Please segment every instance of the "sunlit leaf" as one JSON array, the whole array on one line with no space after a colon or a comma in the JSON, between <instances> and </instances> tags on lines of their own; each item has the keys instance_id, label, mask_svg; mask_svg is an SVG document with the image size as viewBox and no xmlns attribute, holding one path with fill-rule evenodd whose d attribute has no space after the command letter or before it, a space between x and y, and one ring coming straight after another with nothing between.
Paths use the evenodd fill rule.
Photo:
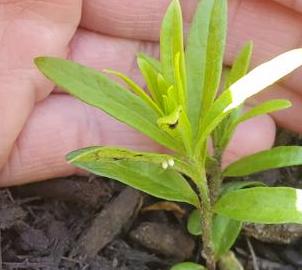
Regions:
<instances>
[{"instance_id":1,"label":"sunlit leaf","mask_svg":"<svg viewBox=\"0 0 302 270\"><path fill-rule=\"evenodd\" d=\"M214 206L214 212L239 221L264 224L272 224L295 223L302 224L302 190L285 187L256 187L254 188L242 189L230 192L221 197Z\"/></svg>"},{"instance_id":2,"label":"sunlit leaf","mask_svg":"<svg viewBox=\"0 0 302 270\"><path fill-rule=\"evenodd\" d=\"M217 91L221 74L226 31L226 10L227 4L225 0L220 1L204 0L199 2L199 4L192 22L187 42L186 51L186 66L188 82L188 106L189 118L195 130L193 131L194 137L199 129L200 119L209 108L212 103Z\"/></svg>"},{"instance_id":3,"label":"sunlit leaf","mask_svg":"<svg viewBox=\"0 0 302 270\"><path fill-rule=\"evenodd\" d=\"M282 54L263 64L258 66L236 82L230 86L228 90L224 91L222 95L220 95L206 115L203 121L203 128L198 137L199 142L197 144L198 148L224 118L233 110L242 104L245 100L259 92L280 79L297 68L302 65L302 49L295 49Z\"/></svg>"},{"instance_id":4,"label":"sunlit leaf","mask_svg":"<svg viewBox=\"0 0 302 270\"><path fill-rule=\"evenodd\" d=\"M139 96L151 107L160 115L164 114L163 113L156 103L151 99L141 87L132 80L125 75L119 72L112 70L110 70L106 69L105 72L112 74L118 77L124 81L130 88L131 90Z\"/></svg>"},{"instance_id":5,"label":"sunlit leaf","mask_svg":"<svg viewBox=\"0 0 302 270\"><path fill-rule=\"evenodd\" d=\"M173 137L178 140L183 142L184 146L184 147L189 155L190 156L192 152L192 136L190 123L187 118L185 112L181 106L178 106L172 113L166 116L159 118L157 122L160 128L161 128Z\"/></svg>"},{"instance_id":6,"label":"sunlit leaf","mask_svg":"<svg viewBox=\"0 0 302 270\"><path fill-rule=\"evenodd\" d=\"M158 74L157 72L149 62L139 56L138 55L137 62L138 66L146 82L147 86L148 89L153 99L158 105L162 107L162 95L159 88L158 89L157 78Z\"/></svg>"},{"instance_id":7,"label":"sunlit leaf","mask_svg":"<svg viewBox=\"0 0 302 270\"><path fill-rule=\"evenodd\" d=\"M158 73L161 73L162 72L161 63L157 59L147 55L141 52L137 54L137 57L141 59L144 59L152 68L154 70Z\"/></svg>"},{"instance_id":8,"label":"sunlit leaf","mask_svg":"<svg viewBox=\"0 0 302 270\"><path fill-rule=\"evenodd\" d=\"M230 86L230 91L233 98L232 103L224 110L230 110L236 107L244 102L248 98L256 94L267 87L271 85L282 78L302 65L302 49L295 49L284 53L274 58L273 59L258 66L243 77Z\"/></svg>"},{"instance_id":9,"label":"sunlit leaf","mask_svg":"<svg viewBox=\"0 0 302 270\"><path fill-rule=\"evenodd\" d=\"M171 268L169 269L172 270L205 270L207 269L203 266L195 263L189 262L183 262L185 263L180 263L176 265L175 265Z\"/></svg>"},{"instance_id":10,"label":"sunlit leaf","mask_svg":"<svg viewBox=\"0 0 302 270\"><path fill-rule=\"evenodd\" d=\"M125 123L150 137L159 143L173 150L181 149L181 146L176 144L175 140L157 126L156 122L158 117L157 113L148 106L137 96L92 68L85 67L79 64L69 61L57 58L49 57L40 57L35 59L35 62L41 72L60 87L72 95L91 105L103 110L120 121Z\"/></svg>"},{"instance_id":11,"label":"sunlit leaf","mask_svg":"<svg viewBox=\"0 0 302 270\"><path fill-rule=\"evenodd\" d=\"M224 170L223 175L226 176L245 176L254 173L260 172L266 170L290 166L298 165L302 164L302 146L280 146L269 150L262 151L252 155L243 158L231 164Z\"/></svg>"},{"instance_id":12,"label":"sunlit leaf","mask_svg":"<svg viewBox=\"0 0 302 270\"><path fill-rule=\"evenodd\" d=\"M105 147L89 147L72 152L67 156L67 160L72 164L82 169L84 169L98 175L110 178L131 186L137 189L145 192L156 197L168 200L184 202L191 204L198 207L199 203L197 196L185 179L173 168L179 166L174 159L166 155L155 154L130 151L125 149ZM169 157L167 160L162 157Z\"/></svg>"},{"instance_id":13,"label":"sunlit leaf","mask_svg":"<svg viewBox=\"0 0 302 270\"><path fill-rule=\"evenodd\" d=\"M241 50L239 54L236 57L232 66L232 67L226 77L226 81L224 85L224 89L228 89L230 85L234 83L246 74L248 70L250 63L252 52L253 47L252 42L248 42ZM223 151L230 139L233 133L234 129L234 123L240 115L241 107L238 107L231 112L216 128L214 134L214 144L218 151Z\"/></svg>"},{"instance_id":14,"label":"sunlit leaf","mask_svg":"<svg viewBox=\"0 0 302 270\"><path fill-rule=\"evenodd\" d=\"M168 82L175 85L177 80L174 68L176 66L175 59L176 55L179 54L179 67L181 79L183 84L185 85L186 81L185 77L184 58L183 30L183 25L182 14L180 4L178 0L172 0L171 4L170 4L162 22L161 30L160 35L160 57L162 68L163 76Z\"/></svg>"}]
</instances>

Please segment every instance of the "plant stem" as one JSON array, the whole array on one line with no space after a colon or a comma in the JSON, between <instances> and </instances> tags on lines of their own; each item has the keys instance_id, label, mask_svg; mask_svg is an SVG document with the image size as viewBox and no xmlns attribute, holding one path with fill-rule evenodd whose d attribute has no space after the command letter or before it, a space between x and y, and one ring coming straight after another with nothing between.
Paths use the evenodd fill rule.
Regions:
<instances>
[{"instance_id":1,"label":"plant stem","mask_svg":"<svg viewBox=\"0 0 302 270\"><path fill-rule=\"evenodd\" d=\"M199 180L198 182L200 183L198 187L201 204L202 228L203 234L202 232L203 250L203 257L205 257L208 270L215 270L216 266L213 249L212 232L212 220L213 218L212 209L209 190L205 173L201 173L199 177L198 176Z\"/></svg>"}]
</instances>

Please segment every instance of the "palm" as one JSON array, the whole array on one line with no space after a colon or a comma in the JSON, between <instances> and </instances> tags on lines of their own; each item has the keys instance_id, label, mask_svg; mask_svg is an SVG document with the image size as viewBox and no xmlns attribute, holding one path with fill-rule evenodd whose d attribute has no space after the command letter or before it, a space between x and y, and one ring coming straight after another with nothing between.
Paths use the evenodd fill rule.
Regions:
<instances>
[{"instance_id":1,"label":"palm","mask_svg":"<svg viewBox=\"0 0 302 270\"><path fill-rule=\"evenodd\" d=\"M0 140L0 168L3 166L0 176L1 185L8 185L70 174L76 172L64 162L64 155L71 150L93 144L117 144L131 147L156 151L160 148L148 139L110 118L103 113L84 105L71 97L58 91L33 68L32 60L35 56L44 55L67 56L73 60L98 69L111 68L121 71L140 81L139 75L135 64L135 54L140 50L156 56L158 50L158 31L162 15L169 0L121 1L110 1L100 0L86 1L81 15L81 0L31 1L15 1L9 5L6 1L0 0L0 4L6 12L8 24L0 24L3 36L0 49L1 68L0 79L0 115L1 121ZM229 161L241 155L245 155L271 146L274 136L274 125L269 117L261 117L251 121L238 130L225 158ZM259 40L258 29L250 28L251 36L245 37L235 26L242 18L239 8L238 19L233 22L225 63L230 63L234 52L238 49L237 45L247 39ZM290 48L293 44L285 44L266 54L256 47L255 62ZM287 85L278 88L279 94L290 96L295 103L301 103L300 97L294 92L286 90ZM276 116L283 122L287 122L288 126L301 130L302 123L293 122L284 114ZM186 2L185 20L189 18L194 8L194 0ZM256 4L248 4L258 9L269 8L267 4L261 6L261 1L243 1L246 6L248 2ZM231 17L237 1L233 0L230 7ZM290 87L296 86L296 82L291 81ZM283 14L287 16L289 11L284 9ZM82 15L81 27L77 26Z\"/></svg>"}]
</instances>

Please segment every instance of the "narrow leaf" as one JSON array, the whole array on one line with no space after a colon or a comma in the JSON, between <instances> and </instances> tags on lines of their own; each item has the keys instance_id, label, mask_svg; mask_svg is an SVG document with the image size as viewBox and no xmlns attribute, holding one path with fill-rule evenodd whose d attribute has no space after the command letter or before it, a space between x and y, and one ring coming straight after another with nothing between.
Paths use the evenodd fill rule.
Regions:
<instances>
[{"instance_id":1,"label":"narrow leaf","mask_svg":"<svg viewBox=\"0 0 302 270\"><path fill-rule=\"evenodd\" d=\"M183 262L185 263L180 263L176 265L175 265L169 270L205 270L207 269L203 266L195 263L189 262Z\"/></svg>"},{"instance_id":2,"label":"narrow leaf","mask_svg":"<svg viewBox=\"0 0 302 270\"><path fill-rule=\"evenodd\" d=\"M230 192L221 197L214 206L214 212L239 221L264 224L272 224L295 223L302 224L302 190L285 187L256 187L254 188L243 189Z\"/></svg>"},{"instance_id":3,"label":"narrow leaf","mask_svg":"<svg viewBox=\"0 0 302 270\"><path fill-rule=\"evenodd\" d=\"M242 115L236 122L235 124L236 126L240 123L255 117L261 115L274 112L277 111L289 108L291 106L291 102L287 100L283 99L273 99L275 100L270 100L263 103L254 107L247 112Z\"/></svg>"},{"instance_id":4,"label":"narrow leaf","mask_svg":"<svg viewBox=\"0 0 302 270\"><path fill-rule=\"evenodd\" d=\"M129 151L125 149L118 149L103 147L89 147L91 148L81 149L71 153L67 157L70 163L80 168L101 176L107 177L116 180L152 195L156 197L168 200L184 202L191 204L198 208L199 202L198 197L184 178L174 170L175 161L171 159L165 160L162 162L157 162L163 157L159 155L146 153L137 153Z\"/></svg>"},{"instance_id":5,"label":"narrow leaf","mask_svg":"<svg viewBox=\"0 0 302 270\"><path fill-rule=\"evenodd\" d=\"M203 121L203 127L199 133L198 140L199 140L197 149L197 151L207 137L227 115L243 103L245 100L259 92L280 79L297 68L302 65L302 49L295 49L280 55L254 69L235 83L231 85L229 89L223 92L214 103Z\"/></svg>"},{"instance_id":6,"label":"narrow leaf","mask_svg":"<svg viewBox=\"0 0 302 270\"><path fill-rule=\"evenodd\" d=\"M195 137L199 128L199 124L201 116L201 110L206 111L211 104L215 96L218 87L221 74L223 54L225 42L226 30L226 0L218 1L204 0L199 3L191 25L186 48L186 65L188 89L188 106L189 118L193 127L196 127L193 133Z\"/></svg>"},{"instance_id":7,"label":"narrow leaf","mask_svg":"<svg viewBox=\"0 0 302 270\"><path fill-rule=\"evenodd\" d=\"M158 105L162 107L162 95L160 91L159 90L157 80L158 73L157 72L150 63L143 58L139 57L137 59L137 63L140 70L146 82L147 86L148 89L153 99Z\"/></svg>"},{"instance_id":8,"label":"narrow leaf","mask_svg":"<svg viewBox=\"0 0 302 270\"><path fill-rule=\"evenodd\" d=\"M185 83L184 56L183 31L183 25L181 9L180 4L178 0L173 0L169 6L162 23L160 35L160 57L162 68L164 78L171 84L175 84L176 80L174 70L175 65L176 67L175 58L176 54L179 53L179 58L180 72L183 83Z\"/></svg>"},{"instance_id":9,"label":"narrow leaf","mask_svg":"<svg viewBox=\"0 0 302 270\"><path fill-rule=\"evenodd\" d=\"M141 87L132 80L125 75L119 72L112 70L110 70L106 69L105 72L112 74L118 77L124 81L130 88L131 90L143 99L146 103L147 104L155 110L159 115L163 115L163 113L156 103L151 99Z\"/></svg>"},{"instance_id":10,"label":"narrow leaf","mask_svg":"<svg viewBox=\"0 0 302 270\"><path fill-rule=\"evenodd\" d=\"M158 117L157 113L144 103L141 98L130 92L97 71L73 62L51 57L40 57L35 59L35 63L43 74L63 89L72 95L91 105L103 110L120 121L125 123L150 137L159 143L171 149L176 150L181 148L181 146L177 146L176 142L167 134L159 128L156 123Z\"/></svg>"},{"instance_id":11,"label":"narrow leaf","mask_svg":"<svg viewBox=\"0 0 302 270\"><path fill-rule=\"evenodd\" d=\"M162 71L161 64L157 59L140 52L140 53L137 54L137 57L141 59L144 59L152 68L154 70L158 73L161 73Z\"/></svg>"},{"instance_id":12,"label":"narrow leaf","mask_svg":"<svg viewBox=\"0 0 302 270\"><path fill-rule=\"evenodd\" d=\"M302 164L302 146L280 146L274 148L270 150L262 151L252 155L243 158L231 164L224 170L223 175L226 176L245 176L254 173L260 172L266 170L285 167L290 166L298 165Z\"/></svg>"},{"instance_id":13,"label":"narrow leaf","mask_svg":"<svg viewBox=\"0 0 302 270\"><path fill-rule=\"evenodd\" d=\"M231 181L233 182L225 183L223 184L220 192L220 196L225 195L226 193L240 189L254 187L262 186L266 186L263 182L255 181Z\"/></svg>"},{"instance_id":14,"label":"narrow leaf","mask_svg":"<svg viewBox=\"0 0 302 270\"><path fill-rule=\"evenodd\" d=\"M280 79L296 69L302 65L302 48L289 51L282 54L265 63L258 66L246 75L236 82L230 86L230 91L233 98L232 103L225 110L229 110L234 108L241 104L248 98L256 94L267 87L271 85Z\"/></svg>"},{"instance_id":15,"label":"narrow leaf","mask_svg":"<svg viewBox=\"0 0 302 270\"><path fill-rule=\"evenodd\" d=\"M227 78L223 89L228 89L230 85L234 83L246 74L248 70L250 63L252 52L253 45L252 42L248 42L248 43L244 45L240 52L236 57L232 66L232 67L226 77ZM233 133L233 128L232 126L239 116L241 111L241 107L240 107L232 111L217 127L214 131L214 146L218 151L223 152L223 151L230 139Z\"/></svg>"}]
</instances>

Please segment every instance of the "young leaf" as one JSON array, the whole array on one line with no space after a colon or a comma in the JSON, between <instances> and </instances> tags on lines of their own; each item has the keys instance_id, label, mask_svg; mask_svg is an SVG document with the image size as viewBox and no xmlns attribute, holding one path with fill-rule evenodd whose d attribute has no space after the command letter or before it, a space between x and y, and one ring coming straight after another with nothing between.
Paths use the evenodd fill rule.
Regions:
<instances>
[{"instance_id":1,"label":"young leaf","mask_svg":"<svg viewBox=\"0 0 302 270\"><path fill-rule=\"evenodd\" d=\"M162 73L161 63L155 58L149 56L145 54L140 52L140 53L137 54L137 58L144 59L152 68L156 73Z\"/></svg>"},{"instance_id":2,"label":"young leaf","mask_svg":"<svg viewBox=\"0 0 302 270\"><path fill-rule=\"evenodd\" d=\"M173 137L178 140L183 142L184 146L185 149L189 156L191 156L192 151L192 147L191 143L192 141L192 137L191 128L189 120L188 120L185 112L182 108L181 106L178 106L172 113L166 116L159 118L157 122L160 128L164 130Z\"/></svg>"},{"instance_id":3,"label":"young leaf","mask_svg":"<svg viewBox=\"0 0 302 270\"><path fill-rule=\"evenodd\" d=\"M195 263L189 262L183 262L185 263L180 263L176 265L175 265L169 270L205 270L207 269L203 266Z\"/></svg>"},{"instance_id":4,"label":"young leaf","mask_svg":"<svg viewBox=\"0 0 302 270\"><path fill-rule=\"evenodd\" d=\"M190 214L188 218L187 225L187 229L189 233L195 236L201 235L202 233L202 227L201 220L202 222L202 217L200 209L194 209Z\"/></svg>"},{"instance_id":5,"label":"young leaf","mask_svg":"<svg viewBox=\"0 0 302 270\"><path fill-rule=\"evenodd\" d=\"M218 87L221 74L226 31L226 7L227 5L225 0L220 1L204 0L199 3L192 23L187 42L186 51L186 65L188 89L188 106L189 118L195 130L193 131L194 137L199 129L200 119L203 113L208 110L213 101Z\"/></svg>"},{"instance_id":6,"label":"young leaf","mask_svg":"<svg viewBox=\"0 0 302 270\"><path fill-rule=\"evenodd\" d=\"M131 90L143 99L146 103L147 104L155 110L159 115L163 115L163 113L156 103L149 97L143 89L132 80L125 75L119 72L112 70L110 70L106 69L105 72L112 74L118 77L124 81L130 88Z\"/></svg>"},{"instance_id":7,"label":"young leaf","mask_svg":"<svg viewBox=\"0 0 302 270\"><path fill-rule=\"evenodd\" d=\"M239 221L231 219L225 216L219 214L214 216L213 223L212 233L214 249L214 254L217 261L221 256L222 256L228 252L233 245L237 238L240 232L242 227L242 223Z\"/></svg>"},{"instance_id":8,"label":"young leaf","mask_svg":"<svg viewBox=\"0 0 302 270\"><path fill-rule=\"evenodd\" d=\"M144 103L141 98L130 92L95 70L70 61L51 57L40 57L35 59L35 63L41 72L60 87L72 95L77 97L87 103L103 110L120 121L125 123L145 134L162 145L174 150L183 148L175 142L175 140L157 126L156 122L158 117L157 113Z\"/></svg>"},{"instance_id":9,"label":"young leaf","mask_svg":"<svg viewBox=\"0 0 302 270\"><path fill-rule=\"evenodd\" d=\"M129 151L125 149L117 149L105 147L92 147L88 148L82 149L69 153L66 159L73 165L91 172L98 175L110 178L131 186L137 189L145 192L156 197L168 200L184 202L191 204L198 208L199 202L197 196L185 179L178 173L174 169L175 162L173 159L163 160L161 154L160 155L149 153L137 153ZM161 159L164 162L159 162Z\"/></svg>"},{"instance_id":10,"label":"young leaf","mask_svg":"<svg viewBox=\"0 0 302 270\"><path fill-rule=\"evenodd\" d=\"M146 82L149 91L154 101L161 107L162 107L162 94L159 90L157 80L158 73L157 72L149 62L139 56L138 55L137 62L138 66Z\"/></svg>"},{"instance_id":11,"label":"young leaf","mask_svg":"<svg viewBox=\"0 0 302 270\"><path fill-rule=\"evenodd\" d=\"M266 170L285 167L290 166L298 165L302 164L302 146L280 146L269 150L262 151L252 155L243 158L231 164L224 170L223 175L226 176L234 176L232 177L245 176L254 173L260 172Z\"/></svg>"},{"instance_id":12,"label":"young leaf","mask_svg":"<svg viewBox=\"0 0 302 270\"><path fill-rule=\"evenodd\" d=\"M176 66L175 59L176 55L179 54L179 67L182 83L185 84L184 54L183 33L183 25L181 9L180 4L178 0L173 0L169 6L162 23L160 35L160 57L162 68L163 75L166 80L171 84L176 84L177 79L175 76L174 67Z\"/></svg>"},{"instance_id":13,"label":"young leaf","mask_svg":"<svg viewBox=\"0 0 302 270\"><path fill-rule=\"evenodd\" d=\"M256 187L254 188L243 189L230 192L221 197L214 206L214 212L239 221L264 224L272 224L295 223L302 224L302 190L285 187Z\"/></svg>"},{"instance_id":14,"label":"young leaf","mask_svg":"<svg viewBox=\"0 0 302 270\"><path fill-rule=\"evenodd\" d=\"M240 123L250 119L257 116L265 114L270 113L281 110L289 108L291 106L291 102L285 99L273 99L260 104L254 107L247 112L245 113L241 116L239 118L236 122L235 125L236 126Z\"/></svg>"}]
</instances>

